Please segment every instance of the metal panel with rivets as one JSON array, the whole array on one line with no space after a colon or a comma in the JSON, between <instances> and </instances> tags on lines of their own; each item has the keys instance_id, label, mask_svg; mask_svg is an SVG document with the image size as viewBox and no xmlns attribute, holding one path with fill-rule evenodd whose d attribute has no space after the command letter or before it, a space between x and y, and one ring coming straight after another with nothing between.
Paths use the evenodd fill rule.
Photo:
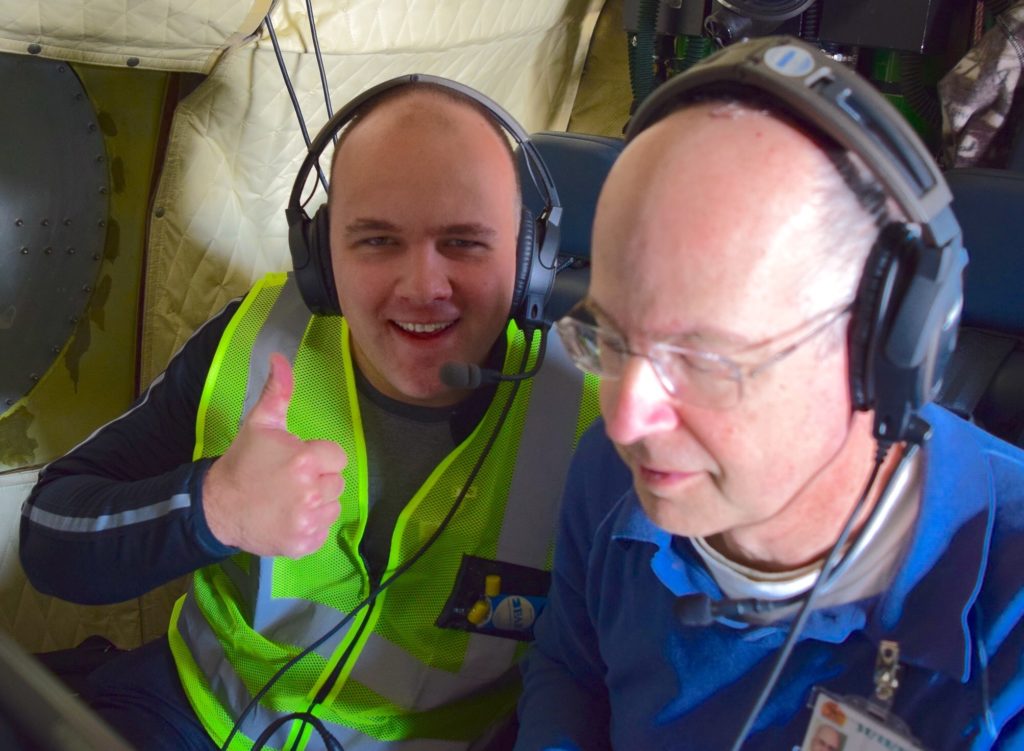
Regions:
<instances>
[{"instance_id":1,"label":"metal panel with rivets","mask_svg":"<svg viewBox=\"0 0 1024 751\"><path fill-rule=\"evenodd\" d=\"M4 99L4 115L0 120L0 242L0 416L7 412L25 396L56 359L87 307L102 260L109 203L109 175L105 146L94 109L73 69L66 63L24 56L0 55L0 86Z\"/></svg>"}]
</instances>

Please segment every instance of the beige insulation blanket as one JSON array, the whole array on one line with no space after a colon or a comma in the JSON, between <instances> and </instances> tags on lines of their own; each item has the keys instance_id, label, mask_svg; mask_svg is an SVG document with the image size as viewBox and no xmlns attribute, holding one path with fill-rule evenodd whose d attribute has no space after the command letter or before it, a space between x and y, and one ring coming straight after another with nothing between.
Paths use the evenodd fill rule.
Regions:
<instances>
[{"instance_id":1,"label":"beige insulation blanket","mask_svg":"<svg viewBox=\"0 0 1024 751\"><path fill-rule=\"evenodd\" d=\"M290 263L283 209L305 146L267 33L228 52L199 87L177 109L151 219L144 310L141 378L148 383L193 330L266 271L285 269ZM530 131L565 128L602 0L325 0L312 3L334 109L367 87L402 73L425 72L452 78L481 90L509 110ZM311 136L326 120L326 110L303 1L283 0L271 14Z\"/></svg>"},{"instance_id":2,"label":"beige insulation blanket","mask_svg":"<svg viewBox=\"0 0 1024 751\"><path fill-rule=\"evenodd\" d=\"M206 73L212 69L223 51L241 43L252 34L271 5L271 0L85 0L38 0L34 2L3 0L0 4L0 52L37 54L49 58L84 63Z\"/></svg>"}]
</instances>

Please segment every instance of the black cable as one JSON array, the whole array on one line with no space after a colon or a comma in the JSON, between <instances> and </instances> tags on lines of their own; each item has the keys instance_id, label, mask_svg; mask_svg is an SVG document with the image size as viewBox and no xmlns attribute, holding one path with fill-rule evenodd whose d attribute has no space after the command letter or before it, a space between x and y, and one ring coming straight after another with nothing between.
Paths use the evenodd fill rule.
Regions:
<instances>
[{"instance_id":1,"label":"black cable","mask_svg":"<svg viewBox=\"0 0 1024 751\"><path fill-rule=\"evenodd\" d=\"M830 574L836 566L837 561L859 515L869 497L891 444L879 442L876 448L875 461L863 491L845 523L836 541L832 547L790 630L785 641L777 654L769 675L737 736L732 746L732 751L739 751L774 687L802 629L811 612L811 607L823 586L830 582Z\"/></svg>"},{"instance_id":2,"label":"black cable","mask_svg":"<svg viewBox=\"0 0 1024 751\"><path fill-rule=\"evenodd\" d=\"M345 751L340 743L327 729L323 722L314 716L304 717L305 713L291 713L277 719L265 728L254 744L253 748L262 748L278 728L291 720L302 718L304 723L308 721L318 732L328 751Z\"/></svg>"},{"instance_id":3,"label":"black cable","mask_svg":"<svg viewBox=\"0 0 1024 751\"><path fill-rule=\"evenodd\" d=\"M496 441L518 392L521 381L513 381L510 394L504 405L495 427L455 501L438 527L413 556L398 567L333 627L278 669L253 697L240 714L221 747L221 751L228 751L231 741L253 709L281 677L299 661L317 648L346 625L365 607L373 603L384 590L425 554L448 525L461 505L469 489ZM537 329L523 331L527 336L519 371L524 373L532 348L534 332L540 331L541 347L545 344L546 331ZM321 689L332 684L347 657L339 661ZM302 717L305 724L307 717L317 719L310 713L318 702L320 690L318 694L306 713L296 713L290 719ZM253 744L252 751L261 751L265 738L260 745ZM295 738L302 738L304 727ZM540 351L538 359L544 354Z\"/></svg>"},{"instance_id":4,"label":"black cable","mask_svg":"<svg viewBox=\"0 0 1024 751\"><path fill-rule=\"evenodd\" d=\"M269 12L264 19L275 53L280 70L303 136L304 141L308 151L311 141L296 94L286 67L278 39ZM320 165L318 160L316 166L319 179L325 191L328 191L328 183Z\"/></svg>"},{"instance_id":5,"label":"black cable","mask_svg":"<svg viewBox=\"0 0 1024 751\"><path fill-rule=\"evenodd\" d=\"M323 92L325 101L327 118L329 120L333 117L333 113L330 95L330 91L326 76L323 60L319 44L313 8L312 5L312 0L306 0L306 7L315 56L318 67ZM336 145L337 142L337 132L332 136Z\"/></svg>"}]
</instances>

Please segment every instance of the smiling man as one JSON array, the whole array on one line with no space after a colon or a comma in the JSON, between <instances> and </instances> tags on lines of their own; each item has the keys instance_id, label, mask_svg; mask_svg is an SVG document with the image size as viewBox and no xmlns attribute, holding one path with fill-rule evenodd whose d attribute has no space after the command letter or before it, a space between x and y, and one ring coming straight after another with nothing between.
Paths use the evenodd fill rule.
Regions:
<instances>
[{"instance_id":1,"label":"smiling man","mask_svg":"<svg viewBox=\"0 0 1024 751\"><path fill-rule=\"evenodd\" d=\"M623 749L778 750L802 746L817 696L851 710L870 698L881 721L845 726L887 748L979 749L1020 747L1024 698L1020 680L1024 607L1024 454L930 403L958 319L963 253L940 172L899 115L873 90L830 58L794 40L771 38L734 45L670 80L639 109L627 133L627 145L604 185L595 215L591 286L586 300L557 326L579 367L601 376L602 424L586 435L574 460L562 508L551 597L527 665L517 751Z\"/></svg>"},{"instance_id":2,"label":"smiling man","mask_svg":"<svg viewBox=\"0 0 1024 751\"><path fill-rule=\"evenodd\" d=\"M575 439L596 415L595 393L554 341L537 376L473 389L445 384L439 373L446 362L468 363L515 377L536 364L541 347L512 320L521 209L515 162L504 127L489 107L451 85L407 81L377 93L352 112L334 150L328 205L329 271L342 316L311 314L298 275L271 274L199 330L132 410L46 469L24 510L21 559L37 588L75 601L96 603L127 599L192 570L192 587L176 606L167 636L107 664L91 676L91 704L132 742L145 749L249 749L261 736L275 748L324 749L327 732L346 748L456 751L493 732L512 712L519 690L517 662L533 621L515 627L468 613L484 597L527 597L540 607L546 594L556 505Z\"/></svg>"}]
</instances>

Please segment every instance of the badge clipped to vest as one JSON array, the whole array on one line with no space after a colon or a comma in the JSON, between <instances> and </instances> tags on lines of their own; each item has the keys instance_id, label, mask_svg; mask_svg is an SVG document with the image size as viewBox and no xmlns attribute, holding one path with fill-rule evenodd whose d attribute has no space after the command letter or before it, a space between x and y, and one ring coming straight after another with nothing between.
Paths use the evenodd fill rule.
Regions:
<instances>
[{"instance_id":1,"label":"badge clipped to vest","mask_svg":"<svg viewBox=\"0 0 1024 751\"><path fill-rule=\"evenodd\" d=\"M533 640L533 625L546 604L551 572L519 565L464 555L452 592L436 624L438 627L455 629L524 641Z\"/></svg>"},{"instance_id":2,"label":"badge clipped to vest","mask_svg":"<svg viewBox=\"0 0 1024 751\"><path fill-rule=\"evenodd\" d=\"M799 751L928 751L912 735L904 722L890 711L899 680L898 643L890 641L881 641L874 673L875 695L870 698L855 696L842 697L817 687L812 696L812 713L810 722Z\"/></svg>"}]
</instances>

